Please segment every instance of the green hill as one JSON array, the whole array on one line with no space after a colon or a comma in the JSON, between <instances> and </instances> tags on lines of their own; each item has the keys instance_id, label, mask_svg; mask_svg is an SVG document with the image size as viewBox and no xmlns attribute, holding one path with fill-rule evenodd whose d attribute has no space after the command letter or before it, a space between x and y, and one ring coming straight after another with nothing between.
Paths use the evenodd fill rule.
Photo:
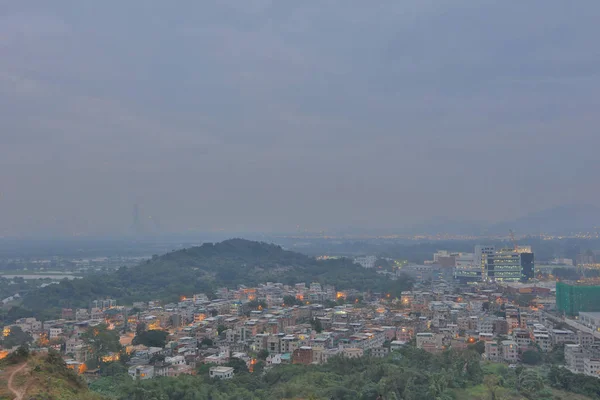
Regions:
<instances>
[{"instance_id":1,"label":"green hill","mask_svg":"<svg viewBox=\"0 0 600 400\"><path fill-rule=\"evenodd\" d=\"M200 246L171 252L161 256L155 256L150 260L133 267L124 267L113 273L93 275L79 280L63 281L56 285L51 285L34 292L24 298L22 309L12 314L54 315L61 307L88 307L91 301L100 298L115 298L122 304L129 304L134 301L145 301L153 299L176 300L182 295L213 291L220 287L235 287L241 284L250 286L269 281L291 284L302 282L317 282L334 285L339 289L355 289L389 293L394 297L412 285L409 279L392 281L372 270L367 270L347 259L318 260L295 252L287 251L276 245L239 239L232 239L219 243L207 243Z\"/></svg>"}]
</instances>

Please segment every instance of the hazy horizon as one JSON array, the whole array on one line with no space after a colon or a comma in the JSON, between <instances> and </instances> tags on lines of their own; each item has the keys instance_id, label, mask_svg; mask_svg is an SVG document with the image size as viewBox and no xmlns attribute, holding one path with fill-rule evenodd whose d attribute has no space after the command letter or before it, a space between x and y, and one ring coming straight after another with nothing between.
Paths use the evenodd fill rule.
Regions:
<instances>
[{"instance_id":1,"label":"hazy horizon","mask_svg":"<svg viewBox=\"0 0 600 400\"><path fill-rule=\"evenodd\" d=\"M358 0L304 1L235 0L166 2L155 0L105 1L99 2L25 0L4 4L0 19L0 236L122 235L131 232L135 203L146 229L163 232L210 231L245 232L280 232L333 230L349 227L365 229L400 229L437 218L492 223L567 204L595 204L600 191L593 183L600 168L597 148L600 143L599 126L600 53L595 42L600 35L600 1L582 0L575 5L557 0L534 0L526 3L483 1L383 0L375 4Z\"/></svg>"}]
</instances>

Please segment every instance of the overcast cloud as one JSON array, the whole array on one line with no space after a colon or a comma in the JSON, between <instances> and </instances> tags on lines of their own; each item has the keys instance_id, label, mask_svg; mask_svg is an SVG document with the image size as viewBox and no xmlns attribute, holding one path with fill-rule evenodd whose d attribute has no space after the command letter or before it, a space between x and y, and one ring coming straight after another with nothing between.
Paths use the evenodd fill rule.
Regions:
<instances>
[{"instance_id":1,"label":"overcast cloud","mask_svg":"<svg viewBox=\"0 0 600 400\"><path fill-rule=\"evenodd\" d=\"M595 202L598 197L600 102L600 1L533 0L529 1L455 0L213 0L104 0L0 1L0 235L49 233L64 234L126 233L131 226L133 204L139 203L143 218L154 216L163 230L293 230L296 225L312 230L351 226L395 228L443 215L459 219L495 221L562 204Z\"/></svg>"}]
</instances>

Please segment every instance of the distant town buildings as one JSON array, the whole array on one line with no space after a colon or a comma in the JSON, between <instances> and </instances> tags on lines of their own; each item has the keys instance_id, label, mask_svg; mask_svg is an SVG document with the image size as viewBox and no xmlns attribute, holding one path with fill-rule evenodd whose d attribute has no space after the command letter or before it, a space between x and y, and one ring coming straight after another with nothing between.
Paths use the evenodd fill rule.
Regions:
<instances>
[{"instance_id":1,"label":"distant town buildings","mask_svg":"<svg viewBox=\"0 0 600 400\"><path fill-rule=\"evenodd\" d=\"M365 256L363 257L358 257L354 259L354 262L360 265L365 268L375 268L376 258L375 256Z\"/></svg>"},{"instance_id":2,"label":"distant town buildings","mask_svg":"<svg viewBox=\"0 0 600 400\"><path fill-rule=\"evenodd\" d=\"M526 282L534 278L535 273L534 256L530 248L526 247L515 249L502 249L496 250L495 246L476 245L473 253L450 253L446 251L439 251L434 254L431 265L449 268L453 268L453 273L454 279L461 283L469 283L485 281L492 282Z\"/></svg>"},{"instance_id":3,"label":"distant town buildings","mask_svg":"<svg viewBox=\"0 0 600 400\"><path fill-rule=\"evenodd\" d=\"M492 246L475 246L473 253L436 252L430 263L422 265L397 263L391 273L397 279L409 274L415 281L414 287L398 295L373 291L339 290L325 282L298 282L294 284L267 282L251 287L217 288L209 295L202 293L184 295L172 302L148 301L122 306L109 299L99 299L90 303L89 308L65 309L60 320L38 322L35 318L23 318L4 328L5 337L17 326L34 337L37 346L58 346L71 368L79 370L92 355L93 349L82 340L82 333L101 324L123 332L120 338L131 358L127 365L129 377L136 380L195 373L200 364L208 365L208 376L215 379L232 379L235 365L244 362L251 372L259 362L268 369L284 364L324 364L333 358L394 357L408 345L437 354L447 349L463 349L482 341L483 359L510 364L521 363L526 351L549 352L564 346L565 357L564 366L573 372L600 377L600 286L558 282L554 279L535 280L533 251L529 248L497 249ZM168 332L167 343L162 348L131 344L137 326ZM375 258L357 258L365 268L372 268ZM120 354L111 353L103 357L107 362L117 360Z\"/></svg>"}]
</instances>

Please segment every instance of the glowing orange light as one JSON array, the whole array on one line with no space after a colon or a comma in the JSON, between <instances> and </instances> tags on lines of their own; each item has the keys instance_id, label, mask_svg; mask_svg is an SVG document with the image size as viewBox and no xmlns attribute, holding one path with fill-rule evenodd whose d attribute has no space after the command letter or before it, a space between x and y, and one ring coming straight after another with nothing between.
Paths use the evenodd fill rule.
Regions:
<instances>
[{"instance_id":1,"label":"glowing orange light","mask_svg":"<svg viewBox=\"0 0 600 400\"><path fill-rule=\"evenodd\" d=\"M112 362L117 361L120 359L120 355L119 353L115 353L113 354L104 356L100 359L104 362Z\"/></svg>"},{"instance_id":2,"label":"glowing orange light","mask_svg":"<svg viewBox=\"0 0 600 400\"><path fill-rule=\"evenodd\" d=\"M49 341L46 333L42 333L44 334L41 334L39 339L38 341L40 346L43 347L47 346L49 343Z\"/></svg>"},{"instance_id":3,"label":"glowing orange light","mask_svg":"<svg viewBox=\"0 0 600 400\"><path fill-rule=\"evenodd\" d=\"M197 314L195 317L195 321L199 322L205 320L206 318L206 314L202 313L201 314Z\"/></svg>"},{"instance_id":4,"label":"glowing orange light","mask_svg":"<svg viewBox=\"0 0 600 400\"><path fill-rule=\"evenodd\" d=\"M161 329L160 322L159 320L155 320L155 321L149 324L148 323L147 329L150 330L159 330Z\"/></svg>"},{"instance_id":5,"label":"glowing orange light","mask_svg":"<svg viewBox=\"0 0 600 400\"><path fill-rule=\"evenodd\" d=\"M254 372L254 366L257 362L258 361L254 358L250 361L249 372Z\"/></svg>"}]
</instances>

